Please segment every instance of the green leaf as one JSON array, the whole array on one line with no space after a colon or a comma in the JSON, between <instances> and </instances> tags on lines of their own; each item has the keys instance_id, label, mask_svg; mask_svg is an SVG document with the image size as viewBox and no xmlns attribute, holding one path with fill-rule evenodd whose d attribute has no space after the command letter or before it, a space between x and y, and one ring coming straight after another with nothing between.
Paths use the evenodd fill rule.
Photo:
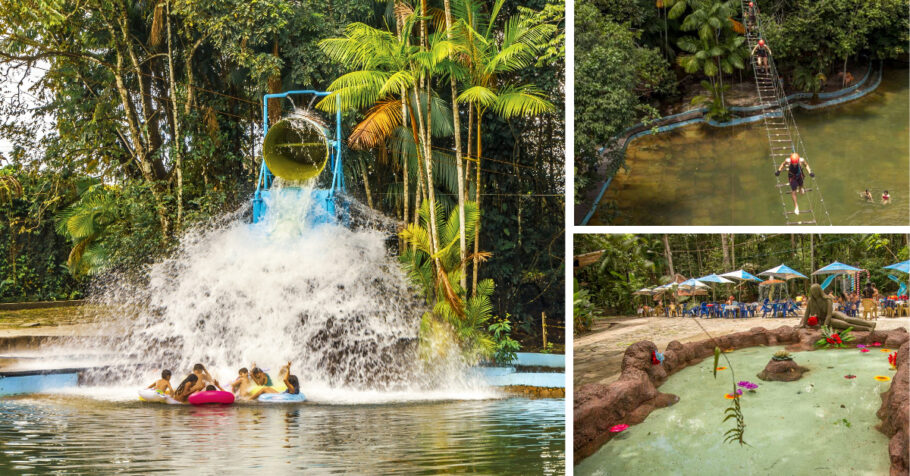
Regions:
<instances>
[{"instance_id":1,"label":"green leaf","mask_svg":"<svg viewBox=\"0 0 910 476\"><path fill-rule=\"evenodd\" d=\"M715 380L716 379L717 373L717 371L721 350L719 347L715 346L714 353L714 367L713 372Z\"/></svg>"}]
</instances>

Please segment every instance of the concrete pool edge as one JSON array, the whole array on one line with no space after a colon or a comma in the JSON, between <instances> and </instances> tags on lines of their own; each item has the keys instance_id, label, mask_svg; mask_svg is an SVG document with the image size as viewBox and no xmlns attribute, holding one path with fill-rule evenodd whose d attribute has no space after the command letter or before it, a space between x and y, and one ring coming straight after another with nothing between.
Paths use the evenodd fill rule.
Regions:
<instances>
[{"instance_id":1,"label":"concrete pool edge","mask_svg":"<svg viewBox=\"0 0 910 476\"><path fill-rule=\"evenodd\" d=\"M765 113L740 117L722 123L706 119L704 115L708 108L698 108L658 118L650 122L650 126L643 123L634 124L612 139L616 142L613 149L620 148L623 157L627 148L635 139L652 134L656 134L699 123L706 123L714 127L728 127L757 122L764 119ZM813 98L811 93L795 93L786 97L788 109L801 108L807 110L814 110L832 107L861 98L876 90L880 84L884 73L884 65L880 60L876 76L871 85L861 90L875 68L872 61L863 79L852 86L835 91L819 94L818 98L826 99L818 104L806 104L805 100ZM585 198L575 206L574 218L577 225L585 227L594 216L601 201L612 181L614 175L604 176L598 181L599 185L586 189L584 194ZM751 112L756 106L734 107L729 108L734 112ZM598 150L602 154L605 148ZM775 117L773 113L768 117Z\"/></svg>"},{"instance_id":2,"label":"concrete pool edge","mask_svg":"<svg viewBox=\"0 0 910 476\"><path fill-rule=\"evenodd\" d=\"M575 466L611 439L612 435L608 430L611 426L622 423L634 425L642 422L653 410L674 404L678 399L676 395L660 393L658 388L670 375L713 355L714 341L707 339L685 344L675 340L667 344L662 365L651 365L651 353L658 350L655 344L649 341L640 341L627 347L622 360L622 372L618 380L610 384L587 384L575 389L573 407L574 434L573 441ZM908 457L907 453L909 429L908 414L908 385L910 381L910 366L907 361L910 350L910 335L904 327L887 331L855 332L855 344L882 342L887 347L898 348L898 370L888 391L881 394L882 406L876 414L882 421L878 429L890 439L889 446L892 474L907 474ZM721 349L739 349L751 347L787 345L789 350L814 351L814 342L821 337L818 329L801 329L785 326L771 330L760 327L715 338Z\"/></svg>"}]
</instances>

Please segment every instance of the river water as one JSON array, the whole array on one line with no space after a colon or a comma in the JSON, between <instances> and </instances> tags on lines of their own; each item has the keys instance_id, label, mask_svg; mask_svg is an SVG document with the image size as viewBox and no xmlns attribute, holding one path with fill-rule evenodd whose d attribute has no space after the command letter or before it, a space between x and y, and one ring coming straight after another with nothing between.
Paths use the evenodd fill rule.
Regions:
<instances>
[{"instance_id":1,"label":"river water","mask_svg":"<svg viewBox=\"0 0 910 476\"><path fill-rule=\"evenodd\" d=\"M638 138L628 146L626 162L628 169L617 173L589 224L600 225L612 223L618 225L785 225L785 220L769 154L769 146L764 126L757 124L718 129L704 124L684 127L670 132ZM797 109L795 116L807 153L807 161L815 173L831 222L835 225L907 225L910 218L910 161L908 103L908 75L906 69L886 70L880 87L863 98L839 106L813 111ZM866 187L877 199L871 203L862 200L859 195ZM879 198L885 189L892 195L892 205L882 205ZM828 224L824 209L816 207L818 224ZM792 211L792 200L787 192L784 198L788 211Z\"/></svg>"},{"instance_id":2,"label":"river water","mask_svg":"<svg viewBox=\"0 0 910 476\"><path fill-rule=\"evenodd\" d=\"M266 406L261 404L197 407L107 401L70 395L43 395L0 399L0 473L123 473L146 474L156 471L183 474L201 474L255 472L259 474L395 473L418 474L465 472L492 474L564 474L564 401L560 399L529 400L520 398L371 405L333 405L315 404Z\"/></svg>"}]
</instances>

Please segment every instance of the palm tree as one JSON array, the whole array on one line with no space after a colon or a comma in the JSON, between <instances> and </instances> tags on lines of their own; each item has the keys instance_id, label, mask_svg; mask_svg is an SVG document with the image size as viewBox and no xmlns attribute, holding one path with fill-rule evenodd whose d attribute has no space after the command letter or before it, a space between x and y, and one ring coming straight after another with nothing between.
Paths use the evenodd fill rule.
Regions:
<instances>
[{"instance_id":1,"label":"palm tree","mask_svg":"<svg viewBox=\"0 0 910 476\"><path fill-rule=\"evenodd\" d=\"M530 12L524 12L507 19L502 33L494 30L497 17L505 0L496 0L489 15L483 13L480 5L473 0L461 0L456 3L456 13L459 19L454 28L455 41L463 53L462 62L466 69L463 79L468 86L458 97L458 102L469 104L472 115L471 121L476 123L474 155L476 161L475 172L475 202L480 208L481 200L481 184L480 169L482 153L482 119L488 108L504 119L528 115L537 115L556 110L533 85L508 82L501 79L501 74L517 71L535 64L538 53L557 30L554 25L538 23ZM480 225L475 228L472 287L477 289L479 262L478 258Z\"/></svg>"},{"instance_id":2,"label":"palm tree","mask_svg":"<svg viewBox=\"0 0 910 476\"><path fill-rule=\"evenodd\" d=\"M682 22L681 29L685 31L697 31L697 37L686 36L679 39L676 44L687 53L679 56L676 61L688 73L703 72L708 78L711 84L710 91L714 97L719 97L721 108L725 113L723 74L732 74L735 69L744 69L745 60L749 55L744 46L746 38L733 32L734 22L731 18L734 12L734 1L702 0L677 0L667 15L671 18L679 18L687 5L693 8ZM720 86L716 85L715 76L719 78Z\"/></svg>"},{"instance_id":3,"label":"palm tree","mask_svg":"<svg viewBox=\"0 0 910 476\"><path fill-rule=\"evenodd\" d=\"M358 109L372 107L365 121L370 123L372 136L387 137L398 123L405 121L398 108L398 104L404 103L417 153L421 181L425 178L427 199L430 203L429 210L434 219L430 221L430 242L435 250L439 247L438 234L435 225L436 203L433 178L432 147L433 116L431 112L432 84L432 76L443 64L453 51L453 44L442 39L439 33L424 36L424 29L421 25L421 37L425 44L411 45L409 39L416 22L424 18L413 12L403 19L401 36L360 23L351 24L346 28L344 37L324 40L318 45L332 59L354 69L332 82L329 88L332 92L317 105L322 109L333 113L337 103L341 109Z\"/></svg>"},{"instance_id":4,"label":"palm tree","mask_svg":"<svg viewBox=\"0 0 910 476\"><path fill-rule=\"evenodd\" d=\"M101 238L106 227L116 220L116 203L111 195L99 184L91 187L83 194L79 200L62 211L57 218L57 232L69 238L73 243L73 247L67 259L67 265L72 275L93 275L106 270L110 262L108 251L105 247Z\"/></svg>"},{"instance_id":5,"label":"palm tree","mask_svg":"<svg viewBox=\"0 0 910 476\"><path fill-rule=\"evenodd\" d=\"M440 248L434 253L430 244L429 231L432 218L426 201L420 208L420 222L410 224L399 234L404 241L412 246L405 250L399 258L411 282L421 288L427 301L433 304L433 315L440 317L452 327L462 344L464 352L472 361L479 357L493 355L494 344L486 330L486 323L492 316L492 305L490 299L494 287L492 279L481 281L474 296L466 299L466 290L459 284L464 268L464 262L475 256L460 257L460 232L464 228L469 247L480 217L476 204L470 201L465 203L465 223L460 223L458 210L452 210L444 221L441 206L437 211L437 227L440 231ZM489 257L489 253L482 253L476 258L483 260ZM438 264L434 277L433 263L434 258Z\"/></svg>"}]
</instances>

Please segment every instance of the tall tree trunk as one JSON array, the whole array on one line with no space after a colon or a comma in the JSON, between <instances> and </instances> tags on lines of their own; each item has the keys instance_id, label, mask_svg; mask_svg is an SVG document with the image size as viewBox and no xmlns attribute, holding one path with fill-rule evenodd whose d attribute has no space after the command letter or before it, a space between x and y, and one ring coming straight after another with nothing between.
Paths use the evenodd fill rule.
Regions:
<instances>
[{"instance_id":1,"label":"tall tree trunk","mask_svg":"<svg viewBox=\"0 0 910 476\"><path fill-rule=\"evenodd\" d=\"M733 270L736 269L735 248L735 234L731 234L729 235L730 239L730 246L731 264L731 268L729 269Z\"/></svg>"},{"instance_id":2,"label":"tall tree trunk","mask_svg":"<svg viewBox=\"0 0 910 476\"><path fill-rule=\"evenodd\" d=\"M459 237L460 258L461 262L460 266L460 284L463 290L466 286L465 262L466 252L465 205L464 182L461 139L459 106L457 101L458 91L455 76L451 74L450 79L450 83L452 99L453 121L453 128L455 144L455 155L458 195ZM447 39L452 42L452 17L450 4L450 0L444 0L444 6L446 21Z\"/></svg>"},{"instance_id":3,"label":"tall tree trunk","mask_svg":"<svg viewBox=\"0 0 910 476\"><path fill-rule=\"evenodd\" d=\"M369 183L367 168L367 164L361 160L361 171L362 179L364 183L365 192L367 201L367 205L372 209L374 208L371 191Z\"/></svg>"},{"instance_id":4,"label":"tall tree trunk","mask_svg":"<svg viewBox=\"0 0 910 476\"><path fill-rule=\"evenodd\" d=\"M268 105L269 115L268 119L271 124L274 124L280 120L282 115L282 102L281 98L271 98ZM282 88L282 81L280 73L276 73L276 74L268 78L268 89L270 94L276 94L281 92ZM279 58L279 47L277 35L273 40L272 54L275 58Z\"/></svg>"},{"instance_id":5,"label":"tall tree trunk","mask_svg":"<svg viewBox=\"0 0 910 476\"><path fill-rule=\"evenodd\" d=\"M481 166L482 144L482 134L481 121L483 113L482 109L478 107L476 121L476 153L475 176L475 202L479 211L481 207ZM476 297L476 290L478 281L479 257L478 259L481 226L481 222L479 219L475 226L474 247L474 253L472 271L472 295Z\"/></svg>"},{"instance_id":6,"label":"tall tree trunk","mask_svg":"<svg viewBox=\"0 0 910 476\"><path fill-rule=\"evenodd\" d=\"M170 9L169 8L170 0L166 1L167 50L169 78L170 99L172 107L170 107L173 117L175 166L177 185L177 214L175 230L179 230L182 226L183 212L183 185L182 162L181 140L176 91L176 83L174 74L171 25Z\"/></svg>"},{"instance_id":7,"label":"tall tree trunk","mask_svg":"<svg viewBox=\"0 0 910 476\"><path fill-rule=\"evenodd\" d=\"M727 235L723 233L720 234L721 241L723 260L722 266L726 270L730 269L730 258L727 239Z\"/></svg>"},{"instance_id":8,"label":"tall tree trunk","mask_svg":"<svg viewBox=\"0 0 910 476\"><path fill-rule=\"evenodd\" d=\"M810 269L815 269L815 265L814 242L814 236L815 235L811 234L809 235L810 241ZM812 276L812 281L814 281L814 276L810 275L811 278Z\"/></svg>"},{"instance_id":9,"label":"tall tree trunk","mask_svg":"<svg viewBox=\"0 0 910 476\"><path fill-rule=\"evenodd\" d=\"M675 279L675 270L673 265L672 254L671 249L669 243L668 234L662 234L662 240L664 245L665 251L665 259L666 257L669 273L669 275Z\"/></svg>"}]
</instances>

